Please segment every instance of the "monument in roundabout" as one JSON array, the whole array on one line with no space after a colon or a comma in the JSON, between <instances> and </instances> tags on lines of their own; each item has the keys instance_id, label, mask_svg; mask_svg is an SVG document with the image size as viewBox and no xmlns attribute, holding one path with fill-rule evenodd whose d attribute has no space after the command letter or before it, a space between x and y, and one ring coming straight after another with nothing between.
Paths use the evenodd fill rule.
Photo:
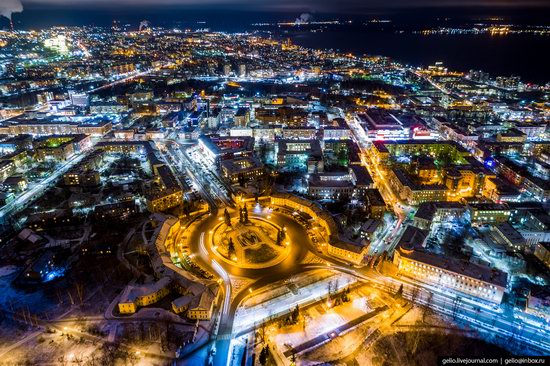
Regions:
<instances>
[{"instance_id":1,"label":"monument in roundabout","mask_svg":"<svg viewBox=\"0 0 550 366\"><path fill-rule=\"evenodd\" d=\"M263 218L250 216L247 205L238 207L239 216L233 215L233 218L225 208L222 219L219 224L215 226L211 232L211 247L214 254L220 259L227 263L242 268L266 268L274 266L283 261L288 255L290 251L290 243L287 237L285 226L281 227Z\"/></svg>"}]
</instances>

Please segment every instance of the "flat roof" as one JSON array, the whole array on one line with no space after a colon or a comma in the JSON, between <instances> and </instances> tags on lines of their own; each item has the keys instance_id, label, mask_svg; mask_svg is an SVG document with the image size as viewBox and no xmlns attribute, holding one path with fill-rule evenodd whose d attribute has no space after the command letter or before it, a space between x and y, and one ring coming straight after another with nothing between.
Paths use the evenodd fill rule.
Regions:
<instances>
[{"instance_id":1,"label":"flat roof","mask_svg":"<svg viewBox=\"0 0 550 366\"><path fill-rule=\"evenodd\" d=\"M451 272L467 277L495 285L505 289L507 284L508 276L505 272L482 265L473 263L466 261L453 258L446 258L442 256L419 250L415 250L411 252L400 252L400 255L409 259Z\"/></svg>"},{"instance_id":2,"label":"flat roof","mask_svg":"<svg viewBox=\"0 0 550 366\"><path fill-rule=\"evenodd\" d=\"M366 196L371 206L377 206L375 205L381 206L385 206L386 204L380 192L377 188L371 188L373 189L369 189L365 190Z\"/></svg>"},{"instance_id":3,"label":"flat roof","mask_svg":"<svg viewBox=\"0 0 550 366\"><path fill-rule=\"evenodd\" d=\"M366 167L359 165L350 165L349 168L353 173L354 177L355 175L356 183L354 184L361 186L369 186L373 184L374 182Z\"/></svg>"},{"instance_id":4,"label":"flat roof","mask_svg":"<svg viewBox=\"0 0 550 366\"><path fill-rule=\"evenodd\" d=\"M360 254L366 247L366 245L359 243L350 242L341 240L342 239L338 239L330 243L331 246L339 248L348 251L358 254Z\"/></svg>"},{"instance_id":5,"label":"flat roof","mask_svg":"<svg viewBox=\"0 0 550 366\"><path fill-rule=\"evenodd\" d=\"M504 222L497 225L495 227L499 232L511 242L514 244L521 244L525 242L525 240L523 236L509 223L508 222Z\"/></svg>"}]
</instances>

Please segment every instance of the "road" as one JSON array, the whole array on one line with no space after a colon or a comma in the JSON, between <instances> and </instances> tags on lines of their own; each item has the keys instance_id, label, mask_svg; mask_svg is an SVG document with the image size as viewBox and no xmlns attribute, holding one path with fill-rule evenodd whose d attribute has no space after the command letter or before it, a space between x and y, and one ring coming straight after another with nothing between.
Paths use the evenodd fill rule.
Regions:
<instances>
[{"instance_id":1,"label":"road","mask_svg":"<svg viewBox=\"0 0 550 366\"><path fill-rule=\"evenodd\" d=\"M214 365L227 366L232 352L232 340L235 336L233 325L237 309L245 298L259 289L296 274L315 269L330 269L353 275L385 291L395 292L402 285L404 296L420 304L425 304L435 312L452 316L468 324L473 328L520 340L539 350L549 350L548 330L518 321L510 311L505 312L500 308L479 301L466 295L460 295L445 288L416 283L411 279L402 277L396 278L385 276L370 268L355 268L317 251L304 228L298 223L285 215L254 207L251 215L267 219L280 226L285 225L291 242L291 253L284 261L268 269L242 269L223 261L211 260L216 256L207 244L210 239L210 229L219 222L221 215L217 209L218 202L223 203L223 187L212 188L205 176L205 167L194 161L179 148L174 147L169 153L180 165L197 186L203 195L216 204L215 208L209 216L198 224L189 239L191 253L199 254L195 259L205 267L212 268L224 282L223 293L223 300L220 310L217 336L207 347L215 347ZM361 135L362 128L357 121L348 119L355 141L360 145L362 162L368 169L384 197L392 206L398 218L393 228L387 230L381 241L385 251L393 250L413 208L400 203L379 167L368 160L368 143ZM254 282L244 288L231 300L231 285L230 276L253 278ZM309 251L322 259L326 263L301 263Z\"/></svg>"},{"instance_id":2,"label":"road","mask_svg":"<svg viewBox=\"0 0 550 366\"><path fill-rule=\"evenodd\" d=\"M250 209L250 216L265 219L279 226L285 226L288 239L291 243L289 255L281 262L267 269L245 269L234 266L224 261L213 260L216 256L208 244L211 239L210 231L220 220L221 214L212 213L195 227L188 240L191 252L198 254L194 259L207 268L212 268L224 282L224 298L220 312L220 319L217 337L214 341L216 352L213 364L227 366L233 335L233 324L236 311L240 303L252 291L310 269L311 265L301 263L309 251L316 252L315 246L310 240L305 228L288 216L263 208L258 205ZM252 284L238 293L231 302L231 283L228 275L256 279ZM236 214L233 209L229 209L230 213Z\"/></svg>"},{"instance_id":3,"label":"road","mask_svg":"<svg viewBox=\"0 0 550 366\"><path fill-rule=\"evenodd\" d=\"M166 67L172 66L175 63L167 63L160 66L149 69L141 72L137 71L133 72L123 75L118 75L122 77L121 78L113 81L91 90L87 91L88 94L96 92L100 90L107 89L116 85L128 82L134 79L148 75L152 73L160 70Z\"/></svg>"},{"instance_id":4,"label":"road","mask_svg":"<svg viewBox=\"0 0 550 366\"><path fill-rule=\"evenodd\" d=\"M216 352L213 364L227 366L232 350L231 340L235 337L233 326L237 309L244 299L256 290L296 274L316 269L328 269L353 275L379 289L394 293L402 284L404 296L410 299L415 296L414 302L426 305L435 312L452 316L464 322L473 328L520 340L539 350L546 350L550 349L548 329L544 329L515 320L511 312L505 312L501 309L475 299L449 291L443 287L439 287L416 283L411 279L403 277L395 278L383 275L371 268L355 268L341 262L323 254L315 254L324 259L326 263L300 263L301 258L291 258L287 264L267 270L252 270L236 268L226 264L227 268L222 268L220 264L216 272L228 273L256 278L254 282L241 290L229 304L228 295L229 291L226 284L225 295L218 335L214 341ZM304 230L299 224L295 226L288 223L289 233L293 246L301 248L299 252L305 254L309 251L315 250ZM209 264L211 254L204 244L208 232L204 230L197 234L204 238L195 242L203 243L200 248L195 248L195 253L202 252L199 260ZM205 230L208 226L208 222L214 223L218 221L217 216L212 216L203 223ZM276 214L271 216L272 220L279 223L280 216L285 216Z\"/></svg>"},{"instance_id":5,"label":"road","mask_svg":"<svg viewBox=\"0 0 550 366\"><path fill-rule=\"evenodd\" d=\"M395 278L383 275L371 268L352 269L348 267L332 266L333 269L346 273L353 274L383 290L394 292L402 285L405 297L410 298L415 297L414 302L425 305L436 312L455 317L465 322L473 328L488 331L506 337L516 338L544 352L550 351L550 344L548 340L550 335L550 327L540 327L521 322L514 318L513 312L504 310L502 308L456 292L450 291L443 286L434 286L416 282L412 279L404 277Z\"/></svg>"},{"instance_id":6,"label":"road","mask_svg":"<svg viewBox=\"0 0 550 366\"><path fill-rule=\"evenodd\" d=\"M398 219L396 224L391 232L386 234L381 241L383 245L374 245L374 250L381 255L383 251L392 252L395 246L396 240L400 235L409 214L414 211L414 208L406 205L400 201L398 197L393 191L386 178L386 173L380 170L380 165L370 159L372 154L369 151L371 144L368 140L364 129L361 125L358 119L354 116L348 116L340 109L340 116L345 119L352 133L352 137L360 150L360 156L362 164L366 167L385 201L390 204Z\"/></svg>"},{"instance_id":7,"label":"road","mask_svg":"<svg viewBox=\"0 0 550 366\"><path fill-rule=\"evenodd\" d=\"M168 156L172 165L176 167L180 176L186 176L190 179L197 190L209 205L211 210L217 209L220 203L230 207L234 205L227 187L220 180L215 173L199 163L193 158L189 156L188 150L190 148L181 144L175 140L165 140L161 142L165 145Z\"/></svg>"}]
</instances>

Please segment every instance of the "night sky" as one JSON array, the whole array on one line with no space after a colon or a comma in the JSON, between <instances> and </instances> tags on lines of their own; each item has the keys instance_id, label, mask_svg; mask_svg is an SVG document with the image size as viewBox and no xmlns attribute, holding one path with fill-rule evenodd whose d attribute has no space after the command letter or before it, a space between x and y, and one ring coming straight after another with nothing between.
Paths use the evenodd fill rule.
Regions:
<instances>
[{"instance_id":1,"label":"night sky","mask_svg":"<svg viewBox=\"0 0 550 366\"><path fill-rule=\"evenodd\" d=\"M71 6L82 5L87 6L118 7L131 5L159 6L168 5L183 5L198 8L202 7L215 6L240 10L267 11L300 11L306 9L313 11L333 13L342 13L380 9L426 7L529 7L550 6L550 2L546 0L336 0L216 0L95 0L23 0L23 5L44 4Z\"/></svg>"}]
</instances>

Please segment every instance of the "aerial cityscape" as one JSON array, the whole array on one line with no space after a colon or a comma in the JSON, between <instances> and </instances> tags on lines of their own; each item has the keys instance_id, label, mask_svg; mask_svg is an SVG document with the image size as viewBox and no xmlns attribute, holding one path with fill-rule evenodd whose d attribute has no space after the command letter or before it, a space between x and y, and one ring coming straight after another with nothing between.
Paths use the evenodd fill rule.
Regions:
<instances>
[{"instance_id":1,"label":"aerial cityscape","mask_svg":"<svg viewBox=\"0 0 550 366\"><path fill-rule=\"evenodd\" d=\"M476 10L461 8L451 1L332 1L172 0L123 0L116 5L106 0L0 0L0 365L205 365L226 366L281 365L520 365L550 363L550 68L550 7L545 1L534 0L516 9L514 1L482 0Z\"/></svg>"}]
</instances>

